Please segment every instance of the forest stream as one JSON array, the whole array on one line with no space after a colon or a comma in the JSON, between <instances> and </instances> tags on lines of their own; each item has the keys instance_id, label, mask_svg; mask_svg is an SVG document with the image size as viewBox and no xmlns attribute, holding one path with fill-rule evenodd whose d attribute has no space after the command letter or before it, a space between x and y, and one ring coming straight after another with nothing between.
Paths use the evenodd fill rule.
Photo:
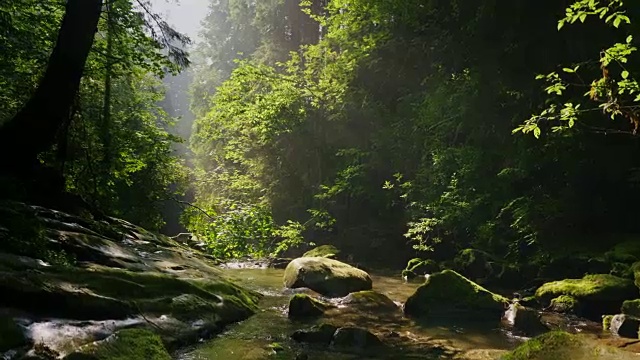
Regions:
<instances>
[{"instance_id":1,"label":"forest stream","mask_svg":"<svg viewBox=\"0 0 640 360\"><path fill-rule=\"evenodd\" d=\"M216 338L181 353L178 358L184 360L227 359L231 360L250 359L291 359L295 358L322 359L400 359L427 358L440 359L444 358L463 359L496 359L523 342L526 338L513 335L498 324L476 323L427 325L405 318L400 310L391 314L357 311L340 305L340 299L329 299L314 295L339 306L318 319L306 321L292 321L287 318L288 304L292 294L303 292L312 293L307 289L287 289L283 287L283 270L238 263L225 265L225 274L236 283L265 295L261 302L261 309L257 314L242 322L231 326L227 331ZM320 323L328 323L338 326L353 326L367 329L391 345L385 352L368 353L353 353L337 352L327 347L307 347L290 340L292 332ZM420 280L407 282L399 276L374 271L371 275L374 290L386 295L399 306L411 295L420 284ZM566 326L575 328L588 323L571 323L563 318ZM600 333L599 329L591 324L593 333Z\"/></svg>"}]
</instances>

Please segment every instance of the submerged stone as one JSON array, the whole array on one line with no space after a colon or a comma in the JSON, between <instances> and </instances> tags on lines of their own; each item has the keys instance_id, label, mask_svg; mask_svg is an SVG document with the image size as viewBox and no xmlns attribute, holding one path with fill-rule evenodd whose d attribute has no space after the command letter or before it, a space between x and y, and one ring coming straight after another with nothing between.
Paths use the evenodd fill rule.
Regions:
<instances>
[{"instance_id":1,"label":"submerged stone","mask_svg":"<svg viewBox=\"0 0 640 360\"><path fill-rule=\"evenodd\" d=\"M390 298L383 294L372 290L367 290L351 293L340 302L343 304L352 306L358 309L375 312L376 311L394 311L398 310L398 306Z\"/></svg>"},{"instance_id":2,"label":"submerged stone","mask_svg":"<svg viewBox=\"0 0 640 360\"><path fill-rule=\"evenodd\" d=\"M382 343L378 337L367 330L353 327L341 327L333 335L332 345L336 347L348 348L365 349L382 345Z\"/></svg>"},{"instance_id":3,"label":"submerged stone","mask_svg":"<svg viewBox=\"0 0 640 360\"><path fill-rule=\"evenodd\" d=\"M328 324L322 324L320 325L314 326L309 329L295 331L291 336L292 339L297 342L312 343L322 344L329 345L333 338L334 334L338 328L335 326Z\"/></svg>"},{"instance_id":4,"label":"submerged stone","mask_svg":"<svg viewBox=\"0 0 640 360\"><path fill-rule=\"evenodd\" d=\"M372 289L372 280L366 272L336 260L320 257L304 257L295 259L288 264L284 274L284 285L288 288L295 288L306 287L326 296L337 297L342 297L347 295L352 292Z\"/></svg>"},{"instance_id":5,"label":"submerged stone","mask_svg":"<svg viewBox=\"0 0 640 360\"><path fill-rule=\"evenodd\" d=\"M407 300L404 306L405 315L417 317L462 317L470 319L492 319L499 320L508 305L508 299L489 291L452 270L446 270L432 275L426 280L424 285L420 286Z\"/></svg>"}]
</instances>

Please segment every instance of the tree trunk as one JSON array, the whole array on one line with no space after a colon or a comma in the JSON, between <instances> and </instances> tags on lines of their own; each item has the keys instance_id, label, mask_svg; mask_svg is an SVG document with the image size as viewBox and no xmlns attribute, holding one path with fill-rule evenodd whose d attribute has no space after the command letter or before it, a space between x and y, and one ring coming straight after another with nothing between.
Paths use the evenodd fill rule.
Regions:
<instances>
[{"instance_id":1,"label":"tree trunk","mask_svg":"<svg viewBox=\"0 0 640 360\"><path fill-rule=\"evenodd\" d=\"M69 117L74 98L77 94L88 54L92 46L102 8L102 0L67 0L66 11L61 26L56 45L50 57L47 69L35 93L17 115L0 129L0 153L2 157L1 170L6 171L21 172L37 165L37 156L42 152L50 149L55 142L57 134Z\"/></svg>"},{"instance_id":2,"label":"tree trunk","mask_svg":"<svg viewBox=\"0 0 640 360\"><path fill-rule=\"evenodd\" d=\"M103 171L109 172L111 160L111 91L112 83L113 63L112 59L113 53L113 13L112 0L107 0L106 4L107 18L107 25L106 34L107 40L106 57L105 84L103 108L101 127L101 134L103 145L103 156L102 160L103 166Z\"/></svg>"}]
</instances>

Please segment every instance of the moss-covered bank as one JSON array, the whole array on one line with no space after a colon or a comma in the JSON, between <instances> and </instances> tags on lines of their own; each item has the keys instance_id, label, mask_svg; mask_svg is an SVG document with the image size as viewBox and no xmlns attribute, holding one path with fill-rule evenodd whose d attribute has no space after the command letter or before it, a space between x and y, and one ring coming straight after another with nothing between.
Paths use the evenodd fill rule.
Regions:
<instances>
[{"instance_id":1,"label":"moss-covered bank","mask_svg":"<svg viewBox=\"0 0 640 360\"><path fill-rule=\"evenodd\" d=\"M608 347L597 343L582 336L570 334L565 332L557 331L553 331L534 338L527 341L510 353L504 356L501 360L596 360L624 360L638 358L635 354L629 352L625 352L612 347Z\"/></svg>"},{"instance_id":2,"label":"moss-covered bank","mask_svg":"<svg viewBox=\"0 0 640 360\"><path fill-rule=\"evenodd\" d=\"M31 319L50 318L65 320L107 320L138 319L143 323L162 317L163 323L148 327L158 335L170 350L216 333L227 324L245 319L256 311L260 295L237 286L225 278L217 267L217 262L209 256L165 236L154 234L127 222L112 218L100 220L76 216L48 209L20 204L12 204L12 213L30 218L38 223L51 248L64 249L66 257L75 261L64 263L51 263L35 257L41 253L25 252L20 254L0 252L0 307L10 308ZM20 347L26 343L18 337L4 334L17 334L16 324L1 320L0 331L3 335L0 344L5 349ZM117 337L119 343L130 344L143 334L126 332ZM0 237L28 241L22 237L16 237L12 230L16 224L5 225ZM52 345L54 351L62 351L57 345Z\"/></svg>"}]
</instances>

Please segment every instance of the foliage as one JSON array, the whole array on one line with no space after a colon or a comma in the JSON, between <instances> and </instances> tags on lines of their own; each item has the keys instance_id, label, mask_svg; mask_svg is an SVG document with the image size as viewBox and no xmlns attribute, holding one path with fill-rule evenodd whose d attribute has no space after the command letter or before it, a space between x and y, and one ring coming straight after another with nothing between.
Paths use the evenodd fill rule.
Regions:
<instances>
[{"instance_id":1,"label":"foliage","mask_svg":"<svg viewBox=\"0 0 640 360\"><path fill-rule=\"evenodd\" d=\"M180 161L172 155L171 145L181 140L169 135L167 130L174 122L158 105L164 96L161 84L157 79L167 73L176 73L189 63L187 55L182 47L190 40L174 30L152 10L149 1L111 0L105 2L104 13L100 22L92 50L86 64L80 90L67 126L59 135L56 147L41 156L41 161L55 168L64 175L68 190L83 197L106 212L157 230L163 222L160 212L161 202L174 197L169 185L184 183L186 173ZM64 2L20 0L0 5L0 45L4 50L0 57L0 124L11 118L26 101L35 89L55 42L64 10Z\"/></svg>"},{"instance_id":2,"label":"foliage","mask_svg":"<svg viewBox=\"0 0 640 360\"><path fill-rule=\"evenodd\" d=\"M542 132L540 125L542 121L550 122L552 131L556 132L572 128L585 112L599 111L613 119L624 118L632 124L631 134L635 135L640 124L637 104L640 100L640 87L633 76L630 60L635 60L634 53L638 50L633 44L633 35L627 31L625 41L617 42L600 52L599 60L601 75L593 79L589 85L580 74L580 64L562 68L562 73L554 72L544 75L538 75L537 79L545 80L548 85L545 90L548 95L557 95L558 100L552 103L538 115L534 115L522 125L514 129L514 132L532 133L538 139ZM566 24L583 23L590 17L597 16L610 26L617 28L629 26L631 22L622 0L613 0L603 3L596 1L582 0L574 3L566 9L566 16L558 21L558 30L562 29ZM570 87L589 88L584 95L590 102L576 103ZM598 107L587 107L595 102ZM564 105L557 102L566 99ZM587 76L592 76L592 72L587 72ZM607 132L606 128L601 130Z\"/></svg>"},{"instance_id":3,"label":"foliage","mask_svg":"<svg viewBox=\"0 0 640 360\"><path fill-rule=\"evenodd\" d=\"M298 2L309 17L299 24L277 14L295 14L290 2L251 4L241 8L235 2L213 1L205 27L205 39L196 52L210 61L196 69L192 106L197 116L191 143L195 156L196 205L222 217L237 210L229 204L270 216L274 224L297 223L306 241L336 244L346 255L394 266L414 257L427 258L439 263L453 259L462 249L476 249L524 274L559 253L584 246L597 246L602 236L613 229L636 232L639 157L633 155L636 144L593 135L602 131L598 112L632 117L635 98L633 29L629 24L640 7L618 1L602 2L578 1L567 10L563 4L550 0L535 4L520 0L498 5L492 2L434 1L339 0ZM547 80L551 101L540 95L534 69L551 69L559 64L572 64L537 80ZM547 127L551 130L542 145L534 139L511 136L514 128L541 136ZM271 244L260 236L240 235L226 242ZM200 232L210 220L195 211L192 230ZM520 120L546 104L545 112L518 128ZM238 233L231 222L217 225L216 233ZM280 33L284 27L300 31L309 42ZM586 131L559 131L557 127L582 125ZM599 62L583 61L604 48ZM563 13L563 31L558 33L557 14ZM242 251L257 251L252 245L233 245ZM221 40L220 29L229 30L230 36ZM567 26L578 21L585 27ZM580 79L595 79L593 85Z\"/></svg>"}]
</instances>

